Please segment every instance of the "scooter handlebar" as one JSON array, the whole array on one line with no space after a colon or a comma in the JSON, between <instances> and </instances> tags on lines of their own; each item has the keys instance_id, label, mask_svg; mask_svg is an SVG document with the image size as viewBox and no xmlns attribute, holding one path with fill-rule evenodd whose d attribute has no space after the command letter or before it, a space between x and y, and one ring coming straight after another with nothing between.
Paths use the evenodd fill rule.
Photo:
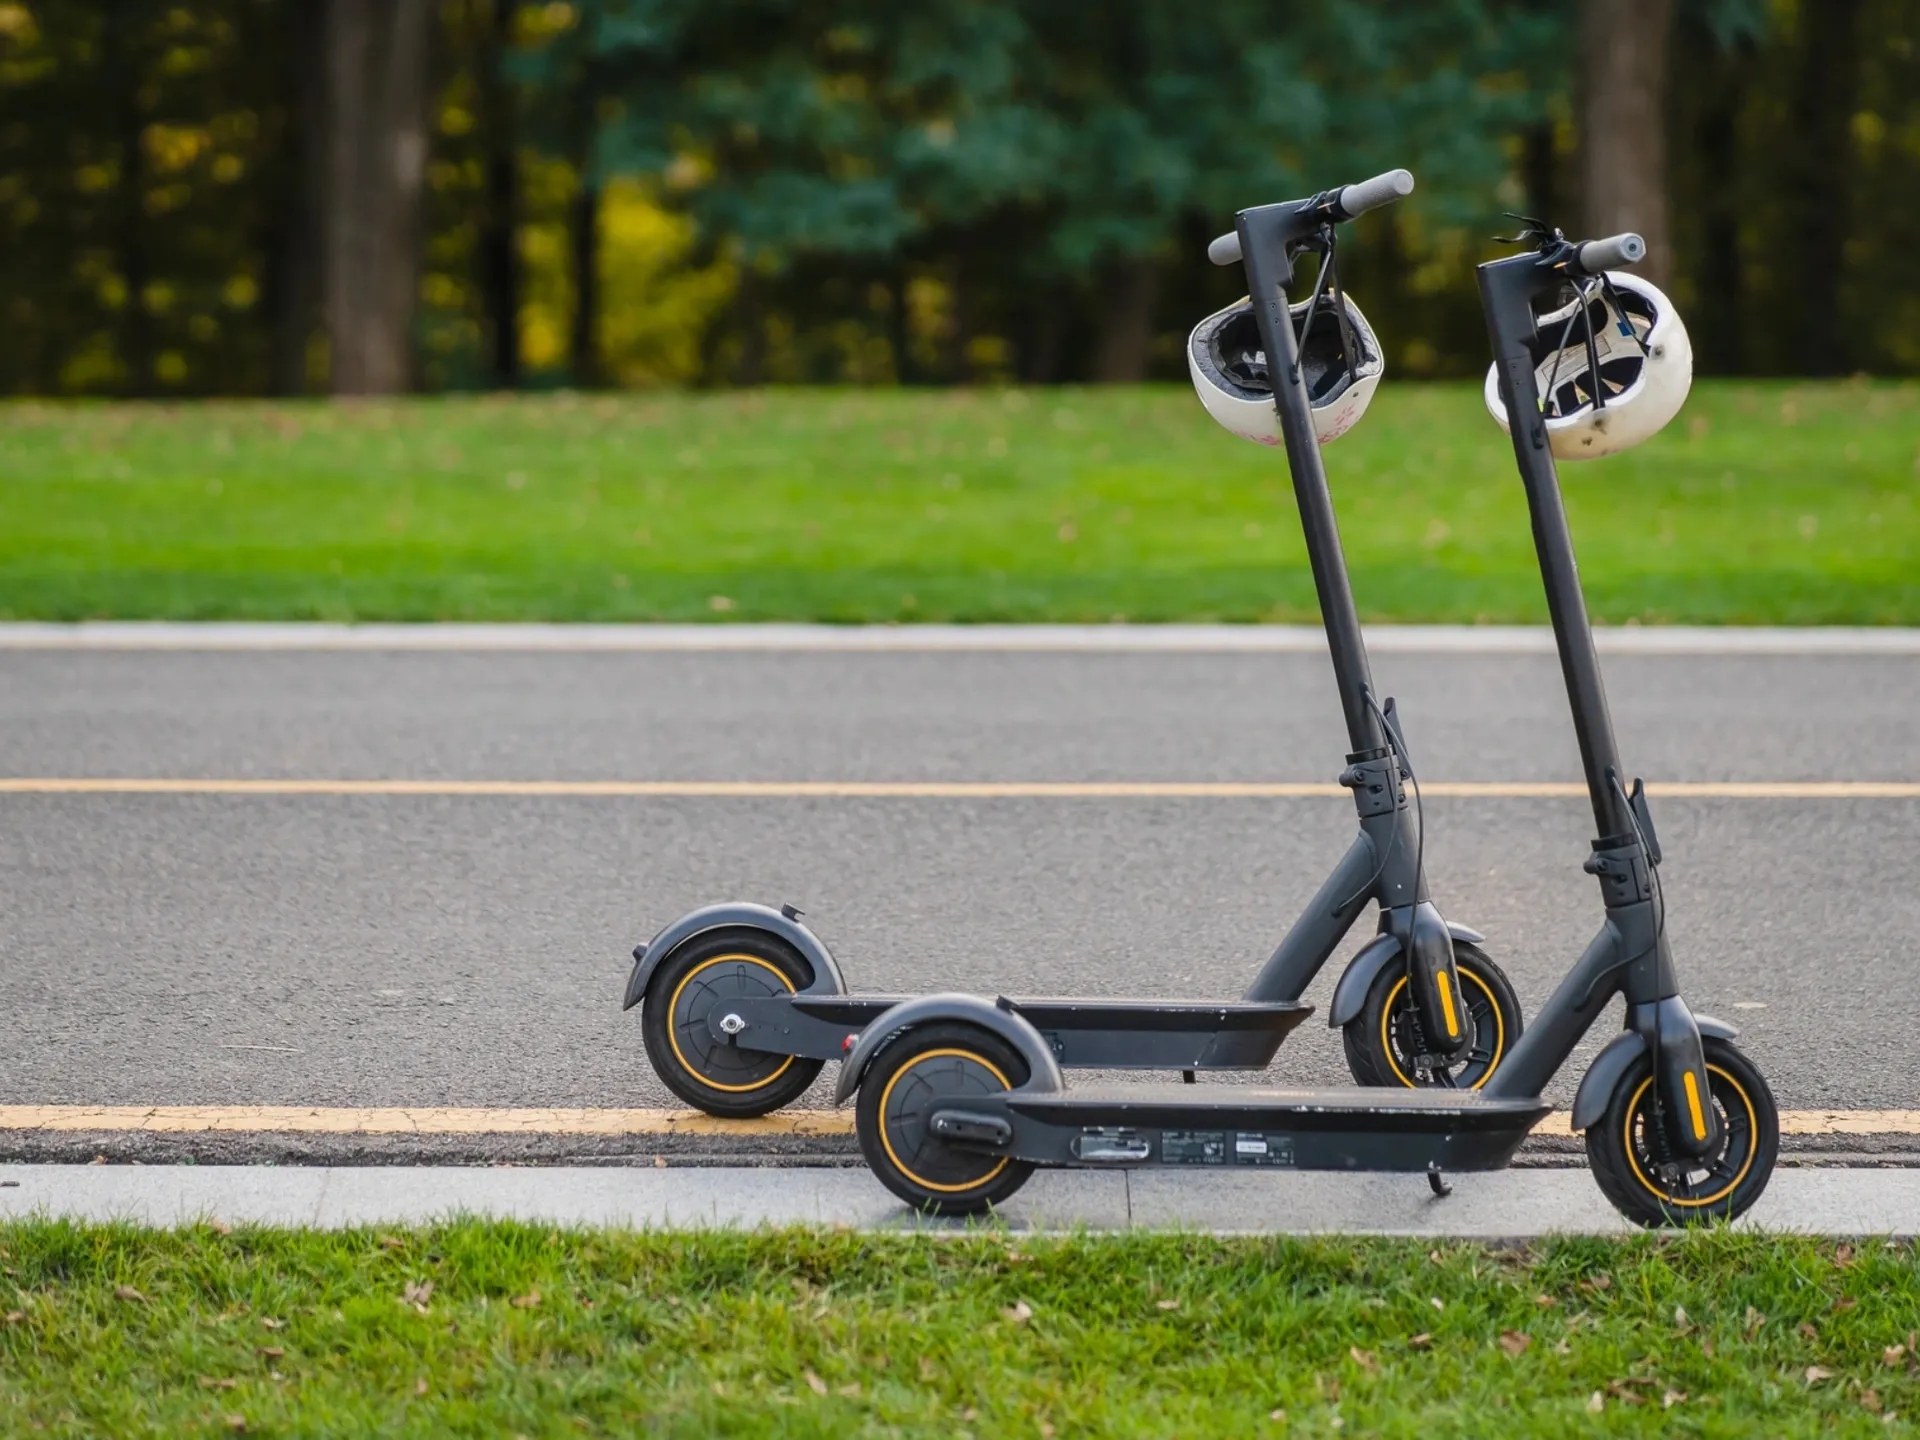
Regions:
<instances>
[{"instance_id":1,"label":"scooter handlebar","mask_svg":"<svg viewBox=\"0 0 1920 1440\"><path fill-rule=\"evenodd\" d=\"M1607 270L1622 268L1638 263L1646 255L1646 244L1640 235L1630 232L1603 239L1585 242L1577 248L1579 267L1589 275L1597 275Z\"/></svg>"},{"instance_id":2,"label":"scooter handlebar","mask_svg":"<svg viewBox=\"0 0 1920 1440\"><path fill-rule=\"evenodd\" d=\"M1400 168L1374 176L1370 179L1344 187L1339 193L1337 204L1348 220L1409 195L1414 189L1414 178L1408 170Z\"/></svg>"},{"instance_id":3,"label":"scooter handlebar","mask_svg":"<svg viewBox=\"0 0 1920 1440\"><path fill-rule=\"evenodd\" d=\"M1414 189L1414 179L1410 172L1402 168L1386 172L1359 183L1345 186L1333 194L1333 219L1350 220L1408 195ZM1238 232L1229 232L1215 238L1208 246L1207 255L1212 264L1223 266L1239 264L1243 257Z\"/></svg>"}]
</instances>

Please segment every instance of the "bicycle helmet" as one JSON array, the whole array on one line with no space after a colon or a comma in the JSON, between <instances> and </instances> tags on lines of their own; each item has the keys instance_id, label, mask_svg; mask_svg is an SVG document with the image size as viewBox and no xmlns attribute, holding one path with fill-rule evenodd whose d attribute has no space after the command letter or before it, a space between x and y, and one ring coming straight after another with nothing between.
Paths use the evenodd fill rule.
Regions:
<instances>
[{"instance_id":1,"label":"bicycle helmet","mask_svg":"<svg viewBox=\"0 0 1920 1440\"><path fill-rule=\"evenodd\" d=\"M1690 389L1692 352L1686 329L1668 298L1656 286L1627 272L1609 272L1582 287L1583 293L1538 321L1531 349L1551 453L1560 460L1596 458L1629 449L1658 433L1680 409ZM1484 390L1485 404L1504 432L1510 430L1507 412L1499 391L1497 366L1488 370ZM1598 370L1598 384L1592 377L1588 351L1589 331Z\"/></svg>"},{"instance_id":2,"label":"bicycle helmet","mask_svg":"<svg viewBox=\"0 0 1920 1440\"><path fill-rule=\"evenodd\" d=\"M1319 443L1324 446L1350 430L1366 409L1385 369L1379 343L1360 309L1342 292L1322 300L1314 314L1309 333L1302 333L1312 301L1293 304L1290 313L1300 352L1302 373ZM1271 446L1282 443L1267 363L1251 302L1245 299L1204 319L1191 333L1187 348L1192 382L1210 416L1233 434Z\"/></svg>"}]
</instances>

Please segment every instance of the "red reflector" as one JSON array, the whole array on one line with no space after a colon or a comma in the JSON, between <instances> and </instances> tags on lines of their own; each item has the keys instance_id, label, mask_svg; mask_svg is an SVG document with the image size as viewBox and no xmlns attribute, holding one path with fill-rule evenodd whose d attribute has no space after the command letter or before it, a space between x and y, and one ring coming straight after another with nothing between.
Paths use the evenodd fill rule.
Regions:
<instances>
[{"instance_id":1,"label":"red reflector","mask_svg":"<svg viewBox=\"0 0 1920 1440\"><path fill-rule=\"evenodd\" d=\"M855 1044L857 1039L857 1033L849 1033L843 1042L842 1049L843 1054L851 1050Z\"/></svg>"}]
</instances>

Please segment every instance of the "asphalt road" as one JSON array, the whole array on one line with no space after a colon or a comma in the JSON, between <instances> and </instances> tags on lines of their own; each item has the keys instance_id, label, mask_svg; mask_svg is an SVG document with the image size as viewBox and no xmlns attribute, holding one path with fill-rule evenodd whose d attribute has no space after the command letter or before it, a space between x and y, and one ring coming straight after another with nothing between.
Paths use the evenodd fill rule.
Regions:
<instances>
[{"instance_id":1,"label":"asphalt road","mask_svg":"<svg viewBox=\"0 0 1920 1440\"><path fill-rule=\"evenodd\" d=\"M798 903L860 986L1229 997L1238 992L1347 841L1352 813L1342 800L581 799L0 794L0 1103L646 1106L673 1103L644 1063L637 1017L618 1009L631 945L687 907L734 897ZM1345 751L1325 658L1311 655L53 653L0 652L0 775L68 776L780 780L1331 780ZM1659 804L1672 937L1694 1007L1739 1022L1785 1108L1920 1106L1920 1028L1913 1023L1920 801L1684 799ZM1920 663L1908 656L1614 657L1606 669L1627 763L1656 780L1920 779ZM1531 1012L1598 924L1597 891L1581 870L1592 822L1580 800L1429 799L1432 887L1446 914L1484 930ZM1399 695L1420 774L1432 780L1577 780L1576 754L1553 658L1539 655L1392 656L1375 660L1381 689ZM1313 1022L1289 1041L1270 1075L1288 1081L1344 1079L1336 1038Z\"/></svg>"}]
</instances>

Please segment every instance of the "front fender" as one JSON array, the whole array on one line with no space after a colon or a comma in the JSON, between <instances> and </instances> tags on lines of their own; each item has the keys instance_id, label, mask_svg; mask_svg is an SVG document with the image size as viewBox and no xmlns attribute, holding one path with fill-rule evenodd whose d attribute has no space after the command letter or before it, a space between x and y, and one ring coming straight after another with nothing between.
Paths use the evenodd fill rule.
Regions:
<instances>
[{"instance_id":1,"label":"front fender","mask_svg":"<svg viewBox=\"0 0 1920 1440\"><path fill-rule=\"evenodd\" d=\"M1359 1016L1371 987L1381 970L1398 960L1401 950L1399 942L1391 935L1383 933L1377 935L1357 953L1338 982L1329 1011L1329 1026L1335 1029L1342 1028ZM1482 933L1465 926L1449 922L1447 927L1454 942L1478 943L1486 938Z\"/></svg>"},{"instance_id":2,"label":"front fender","mask_svg":"<svg viewBox=\"0 0 1920 1440\"><path fill-rule=\"evenodd\" d=\"M1039 1031L1025 1017L977 996L955 993L938 993L905 1000L887 1010L867 1025L844 1060L835 1086L834 1105L842 1107L857 1089L871 1061L884 1044L900 1032L917 1025L939 1022L971 1023L1012 1044L1028 1065L1029 1079L1022 1090L1055 1092L1063 1088L1061 1073L1051 1049Z\"/></svg>"},{"instance_id":3,"label":"front fender","mask_svg":"<svg viewBox=\"0 0 1920 1440\"><path fill-rule=\"evenodd\" d=\"M699 935L723 928L756 929L770 933L799 951L812 971L812 979L800 994L845 994L846 984L829 950L819 938L797 918L799 912L746 902L729 902L700 908L675 920L634 951L634 965L626 988L623 1009L631 1009L643 1000L653 971L676 947Z\"/></svg>"},{"instance_id":4,"label":"front fender","mask_svg":"<svg viewBox=\"0 0 1920 1440\"><path fill-rule=\"evenodd\" d=\"M1624 1030L1605 1046L1595 1058L1579 1085L1571 1112L1570 1125L1573 1131L1582 1132L1599 1122L1617 1085L1625 1074L1647 1050L1647 1040L1637 1030Z\"/></svg>"}]
</instances>

